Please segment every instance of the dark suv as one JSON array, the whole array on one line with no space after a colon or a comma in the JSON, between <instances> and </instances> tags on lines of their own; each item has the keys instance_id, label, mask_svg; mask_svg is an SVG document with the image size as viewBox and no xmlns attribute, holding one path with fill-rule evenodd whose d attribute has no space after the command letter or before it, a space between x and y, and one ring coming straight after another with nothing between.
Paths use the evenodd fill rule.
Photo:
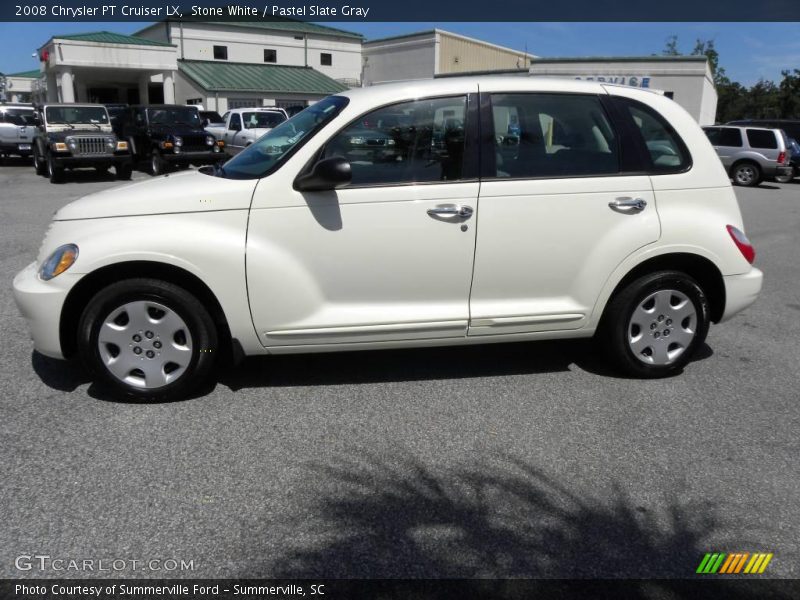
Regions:
<instances>
[{"instance_id":1,"label":"dark suv","mask_svg":"<svg viewBox=\"0 0 800 600\"><path fill-rule=\"evenodd\" d=\"M34 164L37 174L48 176L53 183L62 182L65 169L92 167L103 173L113 165L118 179L127 180L131 178L132 161L127 142L118 139L112 130L110 119L106 107L98 104L47 104L37 108L34 118L37 127L37 131L33 146Z\"/></svg>"},{"instance_id":2,"label":"dark suv","mask_svg":"<svg viewBox=\"0 0 800 600\"><path fill-rule=\"evenodd\" d=\"M117 128L119 135L130 143L135 161L148 162L151 174L158 175L166 171L170 165L185 169L190 165L203 165L214 164L224 159L221 145L215 138L204 130L202 120L196 107L181 105L140 105L129 107L120 118Z\"/></svg>"}]
</instances>

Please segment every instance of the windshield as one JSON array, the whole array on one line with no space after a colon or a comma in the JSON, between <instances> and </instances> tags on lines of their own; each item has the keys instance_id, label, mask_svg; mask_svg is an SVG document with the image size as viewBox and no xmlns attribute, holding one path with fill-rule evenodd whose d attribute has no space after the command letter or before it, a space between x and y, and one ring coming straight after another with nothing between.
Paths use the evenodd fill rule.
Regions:
<instances>
[{"instance_id":1,"label":"windshield","mask_svg":"<svg viewBox=\"0 0 800 600\"><path fill-rule=\"evenodd\" d=\"M260 112L246 112L242 114L245 129L272 128L287 120L285 116L281 113L275 112L258 111Z\"/></svg>"},{"instance_id":2,"label":"windshield","mask_svg":"<svg viewBox=\"0 0 800 600\"><path fill-rule=\"evenodd\" d=\"M46 121L51 124L69 124L76 123L109 124L109 119L105 107L99 106L62 106L58 107L46 107Z\"/></svg>"},{"instance_id":3,"label":"windshield","mask_svg":"<svg viewBox=\"0 0 800 600\"><path fill-rule=\"evenodd\" d=\"M250 179L263 177L276 168L296 148L311 137L338 114L347 104L349 99L339 96L330 96L307 108L289 120L283 122L224 164L218 174L232 179Z\"/></svg>"},{"instance_id":4,"label":"windshield","mask_svg":"<svg viewBox=\"0 0 800 600\"><path fill-rule=\"evenodd\" d=\"M202 126L199 114L196 108L176 106L172 107L168 107L148 108L148 117L151 124L172 125L178 124L189 125L198 127Z\"/></svg>"}]
</instances>

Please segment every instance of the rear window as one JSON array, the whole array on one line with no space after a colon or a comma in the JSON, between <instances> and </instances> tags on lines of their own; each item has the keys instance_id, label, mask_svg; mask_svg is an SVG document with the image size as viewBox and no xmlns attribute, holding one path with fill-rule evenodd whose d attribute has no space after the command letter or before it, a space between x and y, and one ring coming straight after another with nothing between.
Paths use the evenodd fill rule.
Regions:
<instances>
[{"instance_id":1,"label":"rear window","mask_svg":"<svg viewBox=\"0 0 800 600\"><path fill-rule=\"evenodd\" d=\"M651 169L654 173L663 174L681 172L687 170L691 165L691 158L685 145L677 133L667 121L653 109L637 101L621 98L620 100L632 119L636 128L640 134L645 147L651 161Z\"/></svg>"},{"instance_id":2,"label":"rear window","mask_svg":"<svg viewBox=\"0 0 800 600\"><path fill-rule=\"evenodd\" d=\"M778 142L777 137L774 132L769 130L747 129L746 131L749 144L751 148L770 149L778 149Z\"/></svg>"},{"instance_id":3,"label":"rear window","mask_svg":"<svg viewBox=\"0 0 800 600\"><path fill-rule=\"evenodd\" d=\"M35 123L32 110L18 109L10 108L0 113L0 122L3 122L21 126L32 125Z\"/></svg>"}]
</instances>

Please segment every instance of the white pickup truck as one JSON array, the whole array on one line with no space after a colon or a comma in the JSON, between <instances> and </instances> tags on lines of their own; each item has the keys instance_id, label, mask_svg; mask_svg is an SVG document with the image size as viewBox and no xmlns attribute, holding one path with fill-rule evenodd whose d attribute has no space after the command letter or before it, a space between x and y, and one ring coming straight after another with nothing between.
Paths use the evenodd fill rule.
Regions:
<instances>
[{"instance_id":1,"label":"white pickup truck","mask_svg":"<svg viewBox=\"0 0 800 600\"><path fill-rule=\"evenodd\" d=\"M33 107L29 105L0 105L0 160L8 155L17 155L27 159L31 154L32 142L36 132Z\"/></svg>"},{"instance_id":2,"label":"white pickup truck","mask_svg":"<svg viewBox=\"0 0 800 600\"><path fill-rule=\"evenodd\" d=\"M228 154L235 155L288 118L285 110L280 108L239 108L226 112L223 116L224 125L208 125L205 129L208 133L215 136L217 140L223 140L225 144L225 149Z\"/></svg>"}]
</instances>

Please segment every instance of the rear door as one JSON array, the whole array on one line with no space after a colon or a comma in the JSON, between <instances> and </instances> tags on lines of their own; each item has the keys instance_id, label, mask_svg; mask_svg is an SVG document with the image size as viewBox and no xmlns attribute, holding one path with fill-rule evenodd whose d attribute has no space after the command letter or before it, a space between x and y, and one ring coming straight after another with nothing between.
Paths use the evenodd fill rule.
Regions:
<instances>
[{"instance_id":1,"label":"rear door","mask_svg":"<svg viewBox=\"0 0 800 600\"><path fill-rule=\"evenodd\" d=\"M706 129L706 133L725 167L729 170L736 158L736 155L742 151L743 143L741 129L734 127L711 127Z\"/></svg>"},{"instance_id":2,"label":"rear door","mask_svg":"<svg viewBox=\"0 0 800 600\"><path fill-rule=\"evenodd\" d=\"M614 122L614 107L601 95L553 93L498 93L482 94L482 129L492 131L490 147L484 143L474 274L470 302L469 336L577 329L586 325L603 285L616 266L637 249L656 241L661 233L650 179L641 167L639 153L631 152L633 127L621 131ZM654 152L668 152L657 147L658 139L654 136Z\"/></svg>"}]
</instances>

